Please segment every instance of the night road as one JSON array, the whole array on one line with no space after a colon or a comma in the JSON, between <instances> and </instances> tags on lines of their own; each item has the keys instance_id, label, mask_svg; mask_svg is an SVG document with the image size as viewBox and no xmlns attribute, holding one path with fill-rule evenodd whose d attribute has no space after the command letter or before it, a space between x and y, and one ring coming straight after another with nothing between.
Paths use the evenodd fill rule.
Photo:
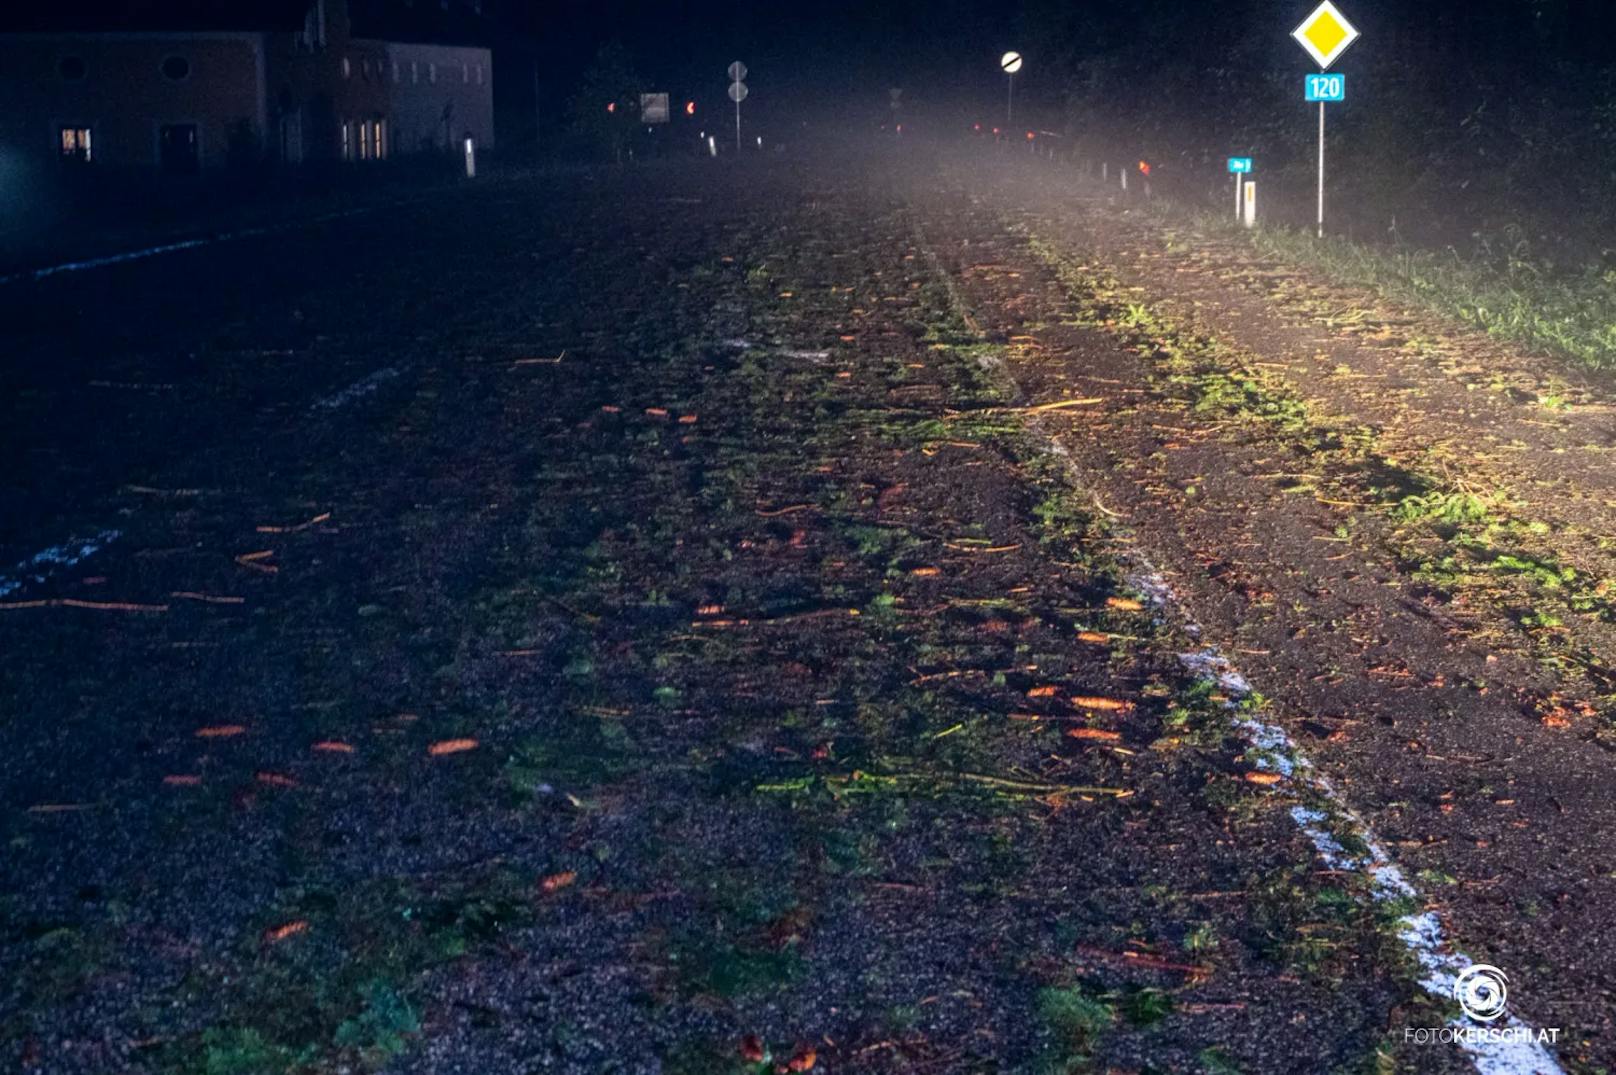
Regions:
<instances>
[{"instance_id":1,"label":"night road","mask_svg":"<svg viewBox=\"0 0 1616 1075\"><path fill-rule=\"evenodd\" d=\"M1547 542L1597 579L1611 494L1609 385L1578 380L1561 411L1535 405L1551 367L1454 325L1312 277L1236 240L1152 213L1075 163L964 145L664 163L638 170L492 179L309 225L0 287L8 338L0 509L0 709L6 716L0 1027L11 1069L46 1072L567 1072L1468 1071L1601 1070L1615 1059L1609 1001L1616 984L1608 737L1589 716L1609 623L1595 615L1547 635L1522 616L1584 592L1502 570L1474 590L1435 577L1469 572L1478 532L1433 478L1465 459L1470 480L1507 480L1516 563ZM1472 959L1507 970L1511 1026L1559 1030L1553 1045L1420 1045L1404 1028L1441 1028L1458 1010L1439 991ZM1517 392L1469 388L1466 364L1484 353Z\"/></svg>"}]
</instances>

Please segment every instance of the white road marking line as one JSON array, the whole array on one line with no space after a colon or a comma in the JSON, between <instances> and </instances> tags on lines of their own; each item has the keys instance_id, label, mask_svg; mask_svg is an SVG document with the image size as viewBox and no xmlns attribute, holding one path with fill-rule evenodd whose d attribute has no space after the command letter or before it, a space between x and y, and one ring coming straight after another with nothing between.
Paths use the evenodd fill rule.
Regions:
<instances>
[{"instance_id":1,"label":"white road marking line","mask_svg":"<svg viewBox=\"0 0 1616 1075\"><path fill-rule=\"evenodd\" d=\"M333 212L296 220L283 225L246 228L197 239L175 241L143 249L64 263L48 267L0 276L0 286L23 281L37 281L64 274L85 271L152 258L171 253L285 232L355 216L407 206L423 199Z\"/></svg>"},{"instance_id":2,"label":"white road marking line","mask_svg":"<svg viewBox=\"0 0 1616 1075\"><path fill-rule=\"evenodd\" d=\"M1317 795L1327 809L1294 805L1289 814L1330 869L1359 873L1369 878L1371 897L1377 902L1424 901L1369 827L1282 728L1242 714L1232 722L1251 747L1256 768L1272 772ZM1509 1027L1528 1040L1491 1040L1487 1035L1456 1041L1482 1075L1565 1075L1555 1058L1538 1040L1537 1030L1511 1016L1499 1024L1482 1024L1458 1017L1447 1024L1456 1029ZM1401 915L1395 925L1396 937L1426 971L1419 984L1436 999L1453 1001L1456 977L1474 961L1450 945L1436 912L1425 910ZM1121 555L1137 569L1127 581L1162 617L1171 614L1195 638L1203 632L1178 605L1166 580L1130 542ZM1215 683L1229 696L1224 707L1235 712L1254 689L1234 665L1213 646L1180 656L1180 661L1191 674ZM1366 849L1360 855L1348 851L1336 834L1344 831Z\"/></svg>"},{"instance_id":3,"label":"white road marking line","mask_svg":"<svg viewBox=\"0 0 1616 1075\"><path fill-rule=\"evenodd\" d=\"M353 383L335 394L316 401L310 407L310 411L333 410L339 409L363 397L374 393L384 383L400 376L400 370L395 367L384 367Z\"/></svg>"}]
</instances>

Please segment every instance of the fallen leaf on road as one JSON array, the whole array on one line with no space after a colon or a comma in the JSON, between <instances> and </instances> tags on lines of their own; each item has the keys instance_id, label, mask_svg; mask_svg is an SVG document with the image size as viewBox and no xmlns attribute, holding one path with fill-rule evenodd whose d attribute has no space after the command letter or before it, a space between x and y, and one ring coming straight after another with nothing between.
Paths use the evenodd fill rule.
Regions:
<instances>
[{"instance_id":1,"label":"fallen leaf on road","mask_svg":"<svg viewBox=\"0 0 1616 1075\"><path fill-rule=\"evenodd\" d=\"M351 754L355 752L355 748L350 744L341 741L331 740L324 740L312 744L311 749L316 752L328 753Z\"/></svg>"},{"instance_id":2,"label":"fallen leaf on road","mask_svg":"<svg viewBox=\"0 0 1616 1075\"><path fill-rule=\"evenodd\" d=\"M1129 701L1095 696L1077 696L1070 699L1073 705L1080 708L1097 711L1112 712L1124 712L1133 710L1133 703Z\"/></svg>"},{"instance_id":3,"label":"fallen leaf on road","mask_svg":"<svg viewBox=\"0 0 1616 1075\"><path fill-rule=\"evenodd\" d=\"M307 931L309 927L308 921L299 919L289 922L280 926L271 928L264 931L263 940L265 944L274 944Z\"/></svg>"},{"instance_id":4,"label":"fallen leaf on road","mask_svg":"<svg viewBox=\"0 0 1616 1075\"><path fill-rule=\"evenodd\" d=\"M1068 731L1067 736L1074 739L1111 742L1118 741L1122 738L1120 733L1109 730L1093 728L1076 728Z\"/></svg>"},{"instance_id":5,"label":"fallen leaf on road","mask_svg":"<svg viewBox=\"0 0 1616 1075\"><path fill-rule=\"evenodd\" d=\"M478 740L471 738L460 738L440 741L432 744L428 749L429 755L434 757L470 751L476 749L479 745Z\"/></svg>"},{"instance_id":6,"label":"fallen leaf on road","mask_svg":"<svg viewBox=\"0 0 1616 1075\"><path fill-rule=\"evenodd\" d=\"M1269 772L1252 771L1244 774L1244 779L1250 783L1261 786L1271 786L1280 782L1283 778L1280 774Z\"/></svg>"},{"instance_id":7,"label":"fallen leaf on road","mask_svg":"<svg viewBox=\"0 0 1616 1075\"><path fill-rule=\"evenodd\" d=\"M575 882L577 875L575 871L563 871L542 878L539 883L540 890L546 894L552 894L570 886Z\"/></svg>"},{"instance_id":8,"label":"fallen leaf on road","mask_svg":"<svg viewBox=\"0 0 1616 1075\"><path fill-rule=\"evenodd\" d=\"M245 726L235 724L202 727L193 734L198 738L208 739L229 738L244 734L246 730Z\"/></svg>"}]
</instances>

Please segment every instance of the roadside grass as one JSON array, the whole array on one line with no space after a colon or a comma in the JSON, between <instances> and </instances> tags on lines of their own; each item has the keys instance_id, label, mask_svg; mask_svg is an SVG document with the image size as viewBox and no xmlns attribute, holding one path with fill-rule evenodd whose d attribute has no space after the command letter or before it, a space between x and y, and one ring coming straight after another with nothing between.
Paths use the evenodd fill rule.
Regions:
<instances>
[{"instance_id":1,"label":"roadside grass","mask_svg":"<svg viewBox=\"0 0 1616 1075\"><path fill-rule=\"evenodd\" d=\"M1597 265L1576 269L1547 264L1510 252L1464 257L1455 250L1437 251L1379 247L1336 237L1318 238L1308 231L1282 227L1244 229L1212 211L1155 203L1157 213L1221 237L1242 239L1259 253L1320 271L1339 284L1366 287L1383 295L1459 319L1495 337L1549 353L1593 369L1616 369L1616 271ZM1544 406L1561 406L1564 402L1550 396Z\"/></svg>"},{"instance_id":2,"label":"roadside grass","mask_svg":"<svg viewBox=\"0 0 1616 1075\"><path fill-rule=\"evenodd\" d=\"M1314 460L1318 475L1287 488L1328 502L1377 513L1388 524L1385 541L1410 578L1451 599L1459 595L1489 604L1520 629L1539 655L1573 677L1584 677L1597 695L1611 694L1612 680L1596 657L1577 642L1571 625L1582 615L1616 623L1616 604L1610 582L1568 564L1552 545L1551 527L1539 520L1522 517L1502 495L1468 487L1445 473L1420 472L1381 453L1374 431L1319 414L1278 375L1248 364L1244 357L1216 339L1190 333L1132 298L1132 293L1102 269L1078 264L1054 245L1022 227L1031 252L1052 269L1077 304L1076 322L1109 333L1155 364L1158 381L1194 411L1211 412L1265 425L1300 454ZM1353 540L1351 528L1340 539Z\"/></svg>"}]
</instances>

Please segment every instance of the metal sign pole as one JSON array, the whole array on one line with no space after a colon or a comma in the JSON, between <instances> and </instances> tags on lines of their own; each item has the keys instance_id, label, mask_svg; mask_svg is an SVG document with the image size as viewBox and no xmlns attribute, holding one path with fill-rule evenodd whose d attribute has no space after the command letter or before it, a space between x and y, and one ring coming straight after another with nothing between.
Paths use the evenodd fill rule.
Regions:
<instances>
[{"instance_id":1,"label":"metal sign pole","mask_svg":"<svg viewBox=\"0 0 1616 1075\"><path fill-rule=\"evenodd\" d=\"M742 141L741 120L741 104L738 99L735 103L735 118L736 140L737 154L741 152Z\"/></svg>"},{"instance_id":2,"label":"metal sign pole","mask_svg":"<svg viewBox=\"0 0 1616 1075\"><path fill-rule=\"evenodd\" d=\"M1243 173L1236 172L1236 219L1239 220L1242 214L1243 200L1243 186L1244 180Z\"/></svg>"},{"instance_id":3,"label":"metal sign pole","mask_svg":"<svg viewBox=\"0 0 1616 1075\"><path fill-rule=\"evenodd\" d=\"M1007 75L1008 86L1007 113L1007 119L1006 124L1007 132L1013 125L1013 105L1014 73Z\"/></svg>"},{"instance_id":4,"label":"metal sign pole","mask_svg":"<svg viewBox=\"0 0 1616 1075\"><path fill-rule=\"evenodd\" d=\"M1318 234L1319 239L1324 238L1325 201L1325 103L1321 101L1319 105L1319 156L1318 179L1318 212L1317 216Z\"/></svg>"}]
</instances>

